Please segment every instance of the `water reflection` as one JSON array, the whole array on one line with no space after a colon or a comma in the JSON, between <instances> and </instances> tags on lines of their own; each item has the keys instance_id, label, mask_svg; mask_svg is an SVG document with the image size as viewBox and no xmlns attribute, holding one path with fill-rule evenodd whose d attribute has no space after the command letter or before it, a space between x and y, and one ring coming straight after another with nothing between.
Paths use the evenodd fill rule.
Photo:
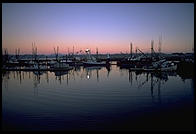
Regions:
<instances>
[{"instance_id":1,"label":"water reflection","mask_svg":"<svg viewBox=\"0 0 196 134\"><path fill-rule=\"evenodd\" d=\"M8 89L8 85L9 77L10 72L8 71L5 72L4 70L2 73L2 83L4 83L4 88L7 89Z\"/></svg>"},{"instance_id":2,"label":"water reflection","mask_svg":"<svg viewBox=\"0 0 196 134\"><path fill-rule=\"evenodd\" d=\"M34 95L38 96L38 87L40 83L40 77L42 76L39 76L43 74L39 72L32 72L36 75L33 76L33 85L34 91Z\"/></svg>"},{"instance_id":3,"label":"water reflection","mask_svg":"<svg viewBox=\"0 0 196 134\"><path fill-rule=\"evenodd\" d=\"M106 66L107 72L107 76L108 78L111 70L111 66Z\"/></svg>"},{"instance_id":4,"label":"water reflection","mask_svg":"<svg viewBox=\"0 0 196 134\"><path fill-rule=\"evenodd\" d=\"M94 67L76 67L72 70L68 71L57 71L53 72L47 71L32 71L34 72L26 71L8 71L2 72L2 82L9 79L11 74L13 74L13 79L14 79L18 80L22 85L22 81L26 79L27 74L28 76L27 78L30 79L33 77L35 81L39 81L36 83L40 83L41 76L45 75L45 79L48 84L49 84L51 73L53 73L57 81L59 81L60 84L63 82L61 81L66 79L68 83L69 78L70 79L75 80L77 76L78 77L82 79L81 80L85 78L86 80L91 79L94 75L96 78L97 82L99 82L100 78L100 73L101 75L101 76L106 75L109 80L109 76L112 69L111 66L107 67L96 66ZM135 79L136 83L139 83L138 88L142 88L142 86L149 82L149 77L150 77L152 82L152 86L153 86L160 81L163 83L168 81L168 76L180 76L181 80L184 81L187 79L191 79L192 81L191 85L194 87L194 80L192 75L188 74L189 75L185 74L176 72L147 72L135 71L131 71L127 69L119 69L120 76L123 77L127 74L128 74L128 80L131 84L132 85ZM139 80L138 81L139 77L146 78L143 80Z\"/></svg>"},{"instance_id":5,"label":"water reflection","mask_svg":"<svg viewBox=\"0 0 196 134\"><path fill-rule=\"evenodd\" d=\"M43 72L29 72L11 71L2 73L3 93L3 98L4 120L11 123L18 122L18 119L24 119L20 122L23 129L27 123L29 128L33 129L44 128L50 129L57 128L65 129L83 127L92 128L98 124L102 124L97 126L111 125L111 122L116 122L121 121L129 116L131 121L132 118L139 113L147 112L161 106L171 104L175 105L177 101L181 105L180 100L182 103L185 99L190 98L193 93L190 89L193 91L194 85L193 78L189 79L185 79L185 83L181 82L183 80L177 72L163 72L159 73L151 72L145 72L131 71L128 69L121 69L115 66L108 67L77 67L70 71L50 72L51 71ZM36 124L33 127L32 124ZM74 124L79 124L78 126Z\"/></svg>"},{"instance_id":6,"label":"water reflection","mask_svg":"<svg viewBox=\"0 0 196 134\"><path fill-rule=\"evenodd\" d=\"M150 76L150 88L152 100L153 103L155 103L155 96L156 96L159 98L157 99L159 104L161 103L161 83L164 84L167 80L168 82L168 76L176 76L176 72L158 72L160 73L156 72L157 73L153 72L148 72L134 71L130 71L129 69L129 81L131 84L132 86L133 80L133 73L135 73L135 80L137 84L138 89L142 88L145 84L148 84L149 78ZM157 84L157 95L155 95L154 91L156 86ZM142 76L142 78L146 78L141 80L139 79L138 81L138 77L139 77Z\"/></svg>"},{"instance_id":7,"label":"water reflection","mask_svg":"<svg viewBox=\"0 0 196 134\"><path fill-rule=\"evenodd\" d=\"M68 71L55 71L54 73L56 77L56 81L57 79L61 85L62 81L63 79L64 81L64 77L66 74L67 78L67 85L68 83Z\"/></svg>"},{"instance_id":8,"label":"water reflection","mask_svg":"<svg viewBox=\"0 0 196 134\"><path fill-rule=\"evenodd\" d=\"M86 74L86 78L88 79L92 79L91 78L93 74L94 71L96 74L97 82L99 82L99 69L100 71L102 67L98 66L93 66L91 67L84 67L84 70Z\"/></svg>"}]
</instances>

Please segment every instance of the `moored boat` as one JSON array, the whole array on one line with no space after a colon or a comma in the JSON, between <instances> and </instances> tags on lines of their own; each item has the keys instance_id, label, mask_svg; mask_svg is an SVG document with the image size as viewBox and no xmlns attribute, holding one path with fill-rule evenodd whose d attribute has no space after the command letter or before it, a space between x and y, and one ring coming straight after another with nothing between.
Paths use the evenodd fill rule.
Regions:
<instances>
[{"instance_id":1,"label":"moored boat","mask_svg":"<svg viewBox=\"0 0 196 134\"><path fill-rule=\"evenodd\" d=\"M52 67L51 65L51 69L50 67L51 71L53 71L64 70L64 71L73 69L73 67L70 67L69 64L58 62L56 62Z\"/></svg>"},{"instance_id":2,"label":"moored boat","mask_svg":"<svg viewBox=\"0 0 196 134\"><path fill-rule=\"evenodd\" d=\"M91 53L89 49L86 49L87 56L86 61L83 61L83 65L86 66L105 66L109 64L108 62L104 61L97 61L97 59L95 57L91 56Z\"/></svg>"}]
</instances>

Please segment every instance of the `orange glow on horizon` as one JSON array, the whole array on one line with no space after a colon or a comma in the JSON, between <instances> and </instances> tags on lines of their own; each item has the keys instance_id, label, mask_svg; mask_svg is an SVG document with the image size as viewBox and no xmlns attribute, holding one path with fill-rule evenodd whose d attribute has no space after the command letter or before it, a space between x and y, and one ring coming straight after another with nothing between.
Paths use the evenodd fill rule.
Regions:
<instances>
[{"instance_id":1,"label":"orange glow on horizon","mask_svg":"<svg viewBox=\"0 0 196 134\"><path fill-rule=\"evenodd\" d=\"M58 45L59 49L59 53L63 54L67 54L69 50L69 53L73 53L73 45L74 47L74 52L75 54L81 50L83 51L83 55L86 48L90 49L92 54L95 54L96 52L96 48L98 48L98 53L100 54L104 54L111 53L109 54L124 53L130 53L130 44L129 46L128 42L126 46L124 43L120 45L111 43L112 44L103 44L95 45L97 44L92 45L88 44L72 45L68 45L62 44L57 45L47 44L43 45L39 45L35 43L37 47L38 51L38 54L54 54L54 46L56 49ZM162 51L163 53L182 52L186 48L181 48L175 47L175 48L171 45L167 45L167 47L165 46L162 47ZM141 44L137 46L135 45L133 43L133 47L132 52L135 53L135 51L136 47L137 47L142 51L145 53L149 53L151 52L150 47L150 43L147 44L149 45L145 45ZM32 54L32 45L18 45L20 49L20 54ZM9 54L15 54L15 51L17 49L11 46L9 47L4 47L7 46L3 44L2 49L7 48ZM158 47L155 43L154 48L155 52L159 51L158 50ZM189 51L189 48L187 48L187 51ZM190 50L191 52L191 47Z\"/></svg>"}]
</instances>

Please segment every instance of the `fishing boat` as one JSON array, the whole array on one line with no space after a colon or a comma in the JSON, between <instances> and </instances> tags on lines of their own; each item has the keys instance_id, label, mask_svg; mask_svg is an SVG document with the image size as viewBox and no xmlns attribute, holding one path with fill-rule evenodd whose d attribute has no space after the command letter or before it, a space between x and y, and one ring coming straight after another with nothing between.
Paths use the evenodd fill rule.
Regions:
<instances>
[{"instance_id":1,"label":"fishing boat","mask_svg":"<svg viewBox=\"0 0 196 134\"><path fill-rule=\"evenodd\" d=\"M175 63L171 61L167 61L162 64L161 65L160 71L173 71L177 70L177 64L173 64Z\"/></svg>"},{"instance_id":2,"label":"fishing boat","mask_svg":"<svg viewBox=\"0 0 196 134\"><path fill-rule=\"evenodd\" d=\"M176 71L177 69L177 65L176 63L171 61L167 61L164 59L162 59L162 60L154 62L151 63L153 64L144 65L141 67L137 67L137 66L130 68L128 68L132 71Z\"/></svg>"},{"instance_id":3,"label":"fishing boat","mask_svg":"<svg viewBox=\"0 0 196 134\"><path fill-rule=\"evenodd\" d=\"M86 66L106 66L106 64L107 66L106 61L97 61L97 59L95 57L91 56L91 53L89 49L85 49L87 50L85 51L87 54L87 55L86 61L83 62L83 65Z\"/></svg>"},{"instance_id":4,"label":"fishing boat","mask_svg":"<svg viewBox=\"0 0 196 134\"><path fill-rule=\"evenodd\" d=\"M53 64L53 66L51 66L51 69L52 71L56 71L60 70L65 71L73 69L73 67L70 67L69 64L59 62L55 62L57 63Z\"/></svg>"},{"instance_id":5,"label":"fishing boat","mask_svg":"<svg viewBox=\"0 0 196 134\"><path fill-rule=\"evenodd\" d=\"M56 61L52 60L48 62L48 64L52 69L55 63L56 65Z\"/></svg>"},{"instance_id":6,"label":"fishing boat","mask_svg":"<svg viewBox=\"0 0 196 134\"><path fill-rule=\"evenodd\" d=\"M65 59L67 60L61 60L61 63L65 63L70 65L68 66L80 66L84 64L79 60L75 59L76 60Z\"/></svg>"},{"instance_id":7,"label":"fishing boat","mask_svg":"<svg viewBox=\"0 0 196 134\"><path fill-rule=\"evenodd\" d=\"M84 66L106 66L106 62L104 61L100 62L89 60L85 61L83 63Z\"/></svg>"},{"instance_id":8,"label":"fishing boat","mask_svg":"<svg viewBox=\"0 0 196 134\"><path fill-rule=\"evenodd\" d=\"M144 68L144 71L176 71L177 69L177 64L175 64L175 62L164 60L166 59L162 59L162 60L152 63L152 66L149 68Z\"/></svg>"}]
</instances>

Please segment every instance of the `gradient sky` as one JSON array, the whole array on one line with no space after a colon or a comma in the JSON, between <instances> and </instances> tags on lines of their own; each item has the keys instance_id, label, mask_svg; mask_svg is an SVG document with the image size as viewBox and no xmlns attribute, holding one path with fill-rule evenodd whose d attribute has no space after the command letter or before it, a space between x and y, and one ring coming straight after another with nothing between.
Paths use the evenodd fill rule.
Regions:
<instances>
[{"instance_id":1,"label":"gradient sky","mask_svg":"<svg viewBox=\"0 0 196 134\"><path fill-rule=\"evenodd\" d=\"M35 42L39 54L49 54L54 53L53 47L59 46L60 50L60 53L67 53L68 49L72 51L74 45L75 52L89 48L90 48L94 54L97 46L100 53L112 53L129 52L130 42L132 42L134 51L136 46L144 52L150 52L151 40L155 42L154 47L155 51L158 51L158 46L159 36L162 35L162 52L170 53L173 52L191 52L194 44L194 3L115 3L80 3L76 4L72 3L35 3L27 4L19 3L15 4L9 3L2 3L2 47L7 48L9 53L15 53L15 48L19 48L22 54L32 53L32 42Z\"/></svg>"}]
</instances>

